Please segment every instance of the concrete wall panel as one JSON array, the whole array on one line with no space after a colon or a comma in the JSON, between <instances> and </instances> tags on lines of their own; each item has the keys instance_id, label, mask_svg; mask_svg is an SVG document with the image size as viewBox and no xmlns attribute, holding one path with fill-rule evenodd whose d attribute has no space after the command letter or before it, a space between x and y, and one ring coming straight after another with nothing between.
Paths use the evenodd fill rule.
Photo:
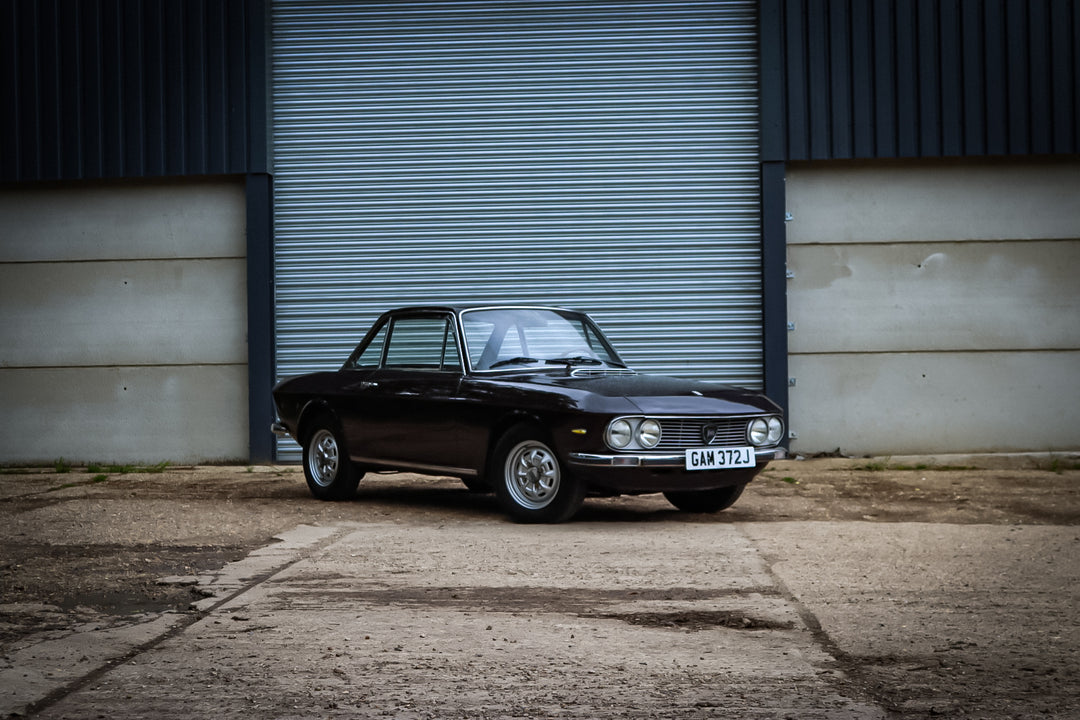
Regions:
<instances>
[{"instance_id":1,"label":"concrete wall panel","mask_svg":"<svg viewBox=\"0 0 1080 720\"><path fill-rule=\"evenodd\" d=\"M39 369L11 369L0 371L0 435L5 463L48 463L62 457L71 462L189 463L246 459L248 442L247 409L247 374L245 366L206 366L174 367L118 367Z\"/></svg>"},{"instance_id":2,"label":"concrete wall panel","mask_svg":"<svg viewBox=\"0 0 1080 720\"><path fill-rule=\"evenodd\" d=\"M793 219L787 224L787 244L929 242L948 240L1011 240L1076 238L1080 203L1080 166L1075 161L899 162L792 164L787 172L787 209Z\"/></svg>"},{"instance_id":3,"label":"concrete wall panel","mask_svg":"<svg viewBox=\"0 0 1080 720\"><path fill-rule=\"evenodd\" d=\"M837 449L854 454L900 454L1079 450L1080 360L1080 163L1073 159L1027 160L906 161L804 164L790 167L787 177L788 239L788 321L795 324L789 334L790 420L792 451L812 453Z\"/></svg>"},{"instance_id":4,"label":"concrete wall panel","mask_svg":"<svg viewBox=\"0 0 1080 720\"><path fill-rule=\"evenodd\" d=\"M4 310L4 322L0 326L0 367L43 367L122 365L246 364L246 262L242 259L56 263L0 264L0 305Z\"/></svg>"},{"instance_id":5,"label":"concrete wall panel","mask_svg":"<svg viewBox=\"0 0 1080 720\"><path fill-rule=\"evenodd\" d=\"M143 462L243 459L249 457L247 364L246 197L243 178L181 179L144 182L94 182L38 185L0 191L0 409L0 463L47 462L62 456L74 461Z\"/></svg>"},{"instance_id":6,"label":"concrete wall panel","mask_svg":"<svg viewBox=\"0 0 1080 720\"><path fill-rule=\"evenodd\" d=\"M246 225L244 185L241 179L224 178L178 182L158 181L96 185L38 185L0 191L0 218L3 229L3 241L0 245L0 262L68 262L88 260L245 257L246 253Z\"/></svg>"},{"instance_id":7,"label":"concrete wall panel","mask_svg":"<svg viewBox=\"0 0 1080 720\"><path fill-rule=\"evenodd\" d=\"M796 324L789 336L790 353L859 352L903 352L957 350L1018 350L1080 348L1080 240L975 243L932 243L797 245L788 248L788 268L795 275L789 282L789 320Z\"/></svg>"},{"instance_id":8,"label":"concrete wall panel","mask_svg":"<svg viewBox=\"0 0 1080 720\"><path fill-rule=\"evenodd\" d=\"M798 379L791 396L790 426L799 435L792 445L796 452L840 451L854 456L871 455L980 452L1073 451L1080 447L1080 405L1077 401L1077 377L1080 372L1080 351L1036 353L906 353L791 356L789 370Z\"/></svg>"}]
</instances>

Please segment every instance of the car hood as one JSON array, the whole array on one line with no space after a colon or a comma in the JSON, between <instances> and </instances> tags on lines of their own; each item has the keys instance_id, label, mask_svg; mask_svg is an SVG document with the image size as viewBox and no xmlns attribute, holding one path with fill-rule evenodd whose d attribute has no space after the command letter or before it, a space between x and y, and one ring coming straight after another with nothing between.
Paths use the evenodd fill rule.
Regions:
<instances>
[{"instance_id":1,"label":"car hood","mask_svg":"<svg viewBox=\"0 0 1080 720\"><path fill-rule=\"evenodd\" d=\"M627 400L643 414L667 415L756 414L764 412L780 413L779 407L763 395L753 391L717 383L658 375L646 374L598 376L579 376L534 374L527 381L537 384L583 391L607 398L621 398Z\"/></svg>"}]
</instances>

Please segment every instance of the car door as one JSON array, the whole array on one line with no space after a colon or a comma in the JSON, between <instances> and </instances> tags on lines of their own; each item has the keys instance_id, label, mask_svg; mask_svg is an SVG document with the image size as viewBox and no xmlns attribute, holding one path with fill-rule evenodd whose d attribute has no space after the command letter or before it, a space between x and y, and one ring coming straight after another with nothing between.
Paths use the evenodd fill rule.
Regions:
<instances>
[{"instance_id":1,"label":"car door","mask_svg":"<svg viewBox=\"0 0 1080 720\"><path fill-rule=\"evenodd\" d=\"M473 469L472 455L464 445L462 424L458 420L461 402L460 391L463 372L458 339L452 317L446 313L419 312L394 316L388 324L380 366L376 369L358 374L343 408L349 419L346 435L354 459L371 464L468 475Z\"/></svg>"}]
</instances>

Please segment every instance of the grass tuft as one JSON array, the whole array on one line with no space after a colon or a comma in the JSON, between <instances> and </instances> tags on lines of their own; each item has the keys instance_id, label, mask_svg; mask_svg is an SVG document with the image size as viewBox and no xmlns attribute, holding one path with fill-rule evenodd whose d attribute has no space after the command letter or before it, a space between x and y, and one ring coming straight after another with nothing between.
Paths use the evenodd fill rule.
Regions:
<instances>
[{"instance_id":1,"label":"grass tuft","mask_svg":"<svg viewBox=\"0 0 1080 720\"><path fill-rule=\"evenodd\" d=\"M893 464L886 460L880 460L876 461L872 461L853 469L871 472L896 471L907 471L911 472L920 471L971 471L977 469L973 466L949 465L937 465L922 463L913 465L899 464Z\"/></svg>"},{"instance_id":2,"label":"grass tuft","mask_svg":"<svg viewBox=\"0 0 1080 720\"><path fill-rule=\"evenodd\" d=\"M156 464L147 466L130 464L120 464L102 465L94 463L87 464L86 473L129 474L154 474L163 473L170 465L170 461L163 461Z\"/></svg>"}]
</instances>

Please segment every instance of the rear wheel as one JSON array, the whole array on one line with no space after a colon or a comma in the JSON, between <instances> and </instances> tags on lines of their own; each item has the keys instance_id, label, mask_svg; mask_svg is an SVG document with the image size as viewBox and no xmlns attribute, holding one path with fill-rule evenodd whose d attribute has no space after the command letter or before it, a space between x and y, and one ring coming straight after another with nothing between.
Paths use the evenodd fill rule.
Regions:
<instances>
[{"instance_id":1,"label":"rear wheel","mask_svg":"<svg viewBox=\"0 0 1080 720\"><path fill-rule=\"evenodd\" d=\"M351 498L354 494L363 473L358 471L351 463L342 435L336 423L330 416L322 415L315 419L306 434L303 446L303 467L309 489L313 496L322 500L339 500Z\"/></svg>"},{"instance_id":2,"label":"rear wheel","mask_svg":"<svg viewBox=\"0 0 1080 720\"><path fill-rule=\"evenodd\" d=\"M492 455L489 471L489 480L503 509L517 522L556 523L566 521L579 510L584 500L584 486L572 476L564 472L562 465L542 432L537 428L527 425L519 425L507 432L498 442Z\"/></svg>"},{"instance_id":3,"label":"rear wheel","mask_svg":"<svg viewBox=\"0 0 1080 720\"><path fill-rule=\"evenodd\" d=\"M697 513L714 513L731 507L741 495L747 485L741 484L721 488L697 491L671 491L663 493L669 502L677 508L683 511Z\"/></svg>"}]
</instances>

